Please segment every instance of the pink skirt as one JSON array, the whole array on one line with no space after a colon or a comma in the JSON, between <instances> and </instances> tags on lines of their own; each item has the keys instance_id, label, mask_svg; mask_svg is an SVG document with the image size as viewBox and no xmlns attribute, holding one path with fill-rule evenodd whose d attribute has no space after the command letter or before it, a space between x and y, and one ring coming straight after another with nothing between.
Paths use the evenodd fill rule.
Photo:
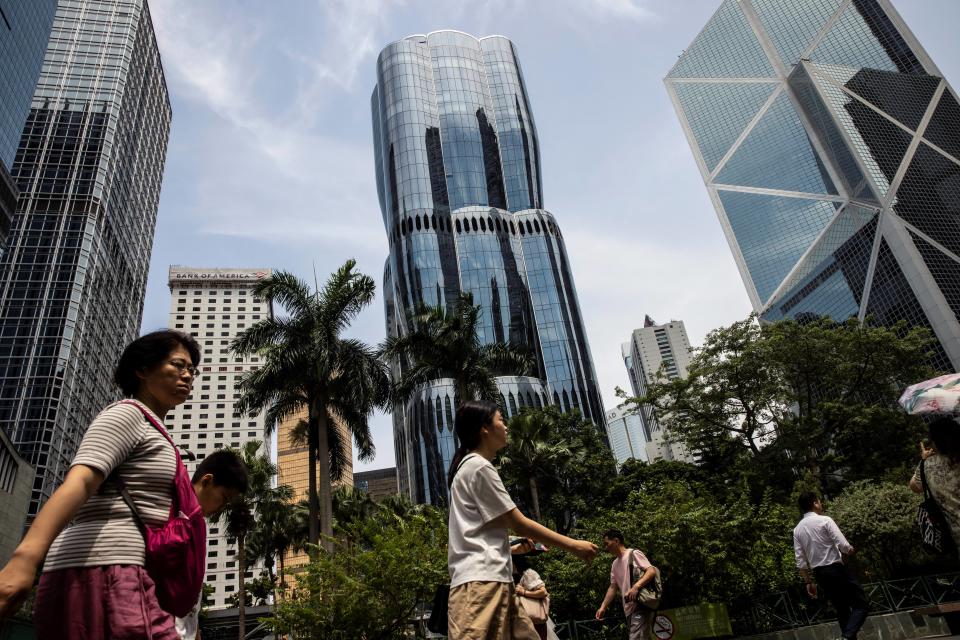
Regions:
<instances>
[{"instance_id":1,"label":"pink skirt","mask_svg":"<svg viewBox=\"0 0 960 640\"><path fill-rule=\"evenodd\" d=\"M37 590L34 609L37 640L178 640L173 616L160 609L155 593L154 583L142 566L130 565L108 565L57 570L42 574Z\"/></svg>"}]
</instances>

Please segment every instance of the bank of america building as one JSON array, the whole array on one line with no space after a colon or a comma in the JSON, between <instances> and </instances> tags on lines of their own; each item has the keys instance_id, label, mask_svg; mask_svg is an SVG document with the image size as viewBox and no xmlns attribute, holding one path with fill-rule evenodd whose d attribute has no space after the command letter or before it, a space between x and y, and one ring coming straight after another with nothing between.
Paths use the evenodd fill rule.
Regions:
<instances>
[{"instance_id":1,"label":"bank of america building","mask_svg":"<svg viewBox=\"0 0 960 640\"><path fill-rule=\"evenodd\" d=\"M420 304L451 307L460 291L469 292L482 309L478 338L483 343L510 343L526 346L536 357L537 375L498 378L501 405L509 416L526 407L558 406L563 410L577 409L602 429L604 414L561 230L554 216L544 209L537 133L516 52L510 40L498 35L479 39L454 30L409 37L386 47L379 56L372 108L378 194L391 250L384 276L387 333L394 336L408 331L408 315ZM454 397L451 379L431 382L393 414L399 489L419 502L444 502L446 495L445 473L456 445L453 431ZM393 374L398 375L407 363L395 362Z\"/></svg>"},{"instance_id":2,"label":"bank of america building","mask_svg":"<svg viewBox=\"0 0 960 640\"><path fill-rule=\"evenodd\" d=\"M755 309L766 321L827 315L835 319L872 316L883 325L905 320L911 325L929 327L936 336L934 363L947 370L960 367L960 110L956 94L887 0L725 0L670 72L665 80Z\"/></svg>"}]
</instances>

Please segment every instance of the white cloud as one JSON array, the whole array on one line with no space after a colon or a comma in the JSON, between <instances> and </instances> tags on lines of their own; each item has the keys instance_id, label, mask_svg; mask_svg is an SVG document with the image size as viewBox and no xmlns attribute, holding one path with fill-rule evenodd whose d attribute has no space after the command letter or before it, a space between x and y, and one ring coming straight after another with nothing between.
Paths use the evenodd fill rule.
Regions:
<instances>
[{"instance_id":1,"label":"white cloud","mask_svg":"<svg viewBox=\"0 0 960 640\"><path fill-rule=\"evenodd\" d=\"M581 6L586 13L600 19L625 19L637 22L646 22L654 19L658 16L642 3L635 0L574 0L573 4Z\"/></svg>"},{"instance_id":2,"label":"white cloud","mask_svg":"<svg viewBox=\"0 0 960 640\"><path fill-rule=\"evenodd\" d=\"M722 237L708 245L658 243L656 237L643 238L628 232L619 234L614 230L596 230L567 223L563 228L581 308L605 406L614 406L614 386L630 389L620 350L620 344L628 340L632 331L642 326L644 315L649 314L658 322L684 320L692 346L699 346L708 331L746 317L751 309L735 263Z\"/></svg>"},{"instance_id":3,"label":"white cloud","mask_svg":"<svg viewBox=\"0 0 960 640\"><path fill-rule=\"evenodd\" d=\"M320 12L316 25L318 33L310 40L317 46L306 51L298 51L287 48L288 55L311 68L317 80L328 80L345 89L352 90L360 67L364 64L382 48L380 33L388 20L391 8L399 3L395 0L318 0L317 5Z\"/></svg>"}]
</instances>

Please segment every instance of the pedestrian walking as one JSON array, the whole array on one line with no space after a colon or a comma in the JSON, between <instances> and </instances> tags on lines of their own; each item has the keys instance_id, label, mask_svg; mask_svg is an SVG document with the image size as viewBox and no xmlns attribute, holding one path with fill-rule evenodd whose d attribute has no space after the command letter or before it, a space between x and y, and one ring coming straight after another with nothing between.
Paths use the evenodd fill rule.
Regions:
<instances>
[{"instance_id":1,"label":"pedestrian walking","mask_svg":"<svg viewBox=\"0 0 960 640\"><path fill-rule=\"evenodd\" d=\"M651 564L645 554L638 549L626 547L623 533L616 529L609 529L603 536L603 544L606 551L614 556L610 573L610 583L603 600L595 615L596 620L602 620L618 591L621 595L623 610L627 623L629 640L647 640L651 637L655 608L643 604L640 593L652 589L657 592L657 604L659 600L659 570Z\"/></svg>"},{"instance_id":2,"label":"pedestrian walking","mask_svg":"<svg viewBox=\"0 0 960 640\"><path fill-rule=\"evenodd\" d=\"M517 601L512 575L511 549L508 534L509 528L519 535L568 551L585 561L591 561L597 554L597 546L585 540L575 540L555 532L524 516L511 499L491 461L499 450L507 445L507 426L496 404L485 401L466 401L457 409L455 430L459 443L448 473L450 497L448 564L451 579L448 610L448 637L452 640L538 640L539 636L532 622Z\"/></svg>"},{"instance_id":3,"label":"pedestrian walking","mask_svg":"<svg viewBox=\"0 0 960 640\"><path fill-rule=\"evenodd\" d=\"M817 598L820 589L837 612L842 638L849 640L855 640L868 615L869 603L859 582L843 561L843 556L852 556L855 552L832 518L824 515L822 503L816 493L806 492L799 497L798 504L803 515L793 532L796 563L810 597Z\"/></svg>"},{"instance_id":4,"label":"pedestrian walking","mask_svg":"<svg viewBox=\"0 0 960 640\"><path fill-rule=\"evenodd\" d=\"M910 483L910 487L917 493L923 493L921 478L921 468L930 494L940 508L949 526L954 544L960 545L960 425L955 418L943 416L934 420L928 425L930 436L933 446L921 452L921 460Z\"/></svg>"},{"instance_id":5,"label":"pedestrian walking","mask_svg":"<svg viewBox=\"0 0 960 640\"><path fill-rule=\"evenodd\" d=\"M177 467L178 453L159 427L168 411L188 399L201 355L194 338L178 332L166 330L143 335L124 349L113 378L128 399L108 406L90 423L63 483L46 502L0 575L0 619L14 613L30 591L40 564L44 565L34 604L38 640L102 640L108 638L151 638L155 640L177 640L173 616L160 608L154 582L145 570L145 536L137 522L150 528L165 527L171 514L171 505L186 471ZM213 514L247 486L245 471L241 477L210 473L200 475L193 487L199 507L204 514Z\"/></svg>"},{"instance_id":6,"label":"pedestrian walking","mask_svg":"<svg viewBox=\"0 0 960 640\"><path fill-rule=\"evenodd\" d=\"M197 497L205 516L214 515L240 495L246 493L248 479L246 465L236 452L225 449L220 449L206 456L198 465L192 477L192 481ZM202 591L196 603L187 615L175 618L175 628L181 640L201 640L199 625L199 614L202 607L203 597Z\"/></svg>"}]
</instances>

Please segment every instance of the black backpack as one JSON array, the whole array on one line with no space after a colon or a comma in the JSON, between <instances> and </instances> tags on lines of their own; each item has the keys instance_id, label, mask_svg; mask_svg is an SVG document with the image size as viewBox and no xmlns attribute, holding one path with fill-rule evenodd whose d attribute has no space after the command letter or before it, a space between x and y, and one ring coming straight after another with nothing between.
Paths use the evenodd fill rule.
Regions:
<instances>
[{"instance_id":1,"label":"black backpack","mask_svg":"<svg viewBox=\"0 0 960 640\"><path fill-rule=\"evenodd\" d=\"M956 555L957 551L956 543L953 539L949 525L940 507L932 496L925 477L924 467L925 459L920 462L920 474L924 497L924 500L918 508L916 520L923 546L928 550L939 555Z\"/></svg>"}]
</instances>

